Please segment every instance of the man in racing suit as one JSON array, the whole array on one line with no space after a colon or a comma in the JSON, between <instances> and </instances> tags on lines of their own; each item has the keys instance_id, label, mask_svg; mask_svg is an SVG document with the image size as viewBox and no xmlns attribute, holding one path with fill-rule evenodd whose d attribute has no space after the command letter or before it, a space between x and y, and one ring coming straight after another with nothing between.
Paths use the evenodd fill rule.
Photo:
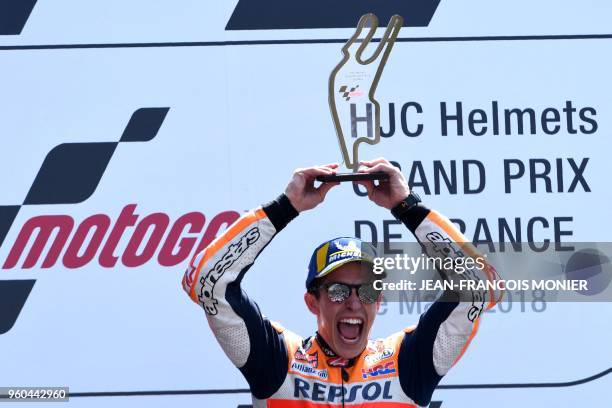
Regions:
<instances>
[{"instance_id":1,"label":"man in racing suit","mask_svg":"<svg viewBox=\"0 0 612 408\"><path fill-rule=\"evenodd\" d=\"M369 282L363 268L357 268L366 258L353 248L357 239L341 238L327 242L315 250L309 271L305 298L308 308L317 315L318 330L314 336L303 338L264 317L256 304L241 290L240 283L261 251L299 212L313 208L323 200L327 192L338 183L324 183L315 189L314 177L335 173L336 164L296 170L284 194L275 200L245 214L193 259L183 278L183 287L192 300L204 308L209 325L225 353L242 373L250 386L254 407L411 407L428 405L435 387L464 352L477 330L479 317L484 308L493 306L492 294L472 293L471 298L461 298L457 293L444 293L445 299L434 302L414 327L406 328L383 339L368 340L368 335L381 299L369 299L360 286ZM360 172L385 171L390 179L382 182L361 181L372 201L391 210L415 236L419 242L449 242L458 253L476 256L475 251L462 234L445 217L417 202L401 172L383 158L361 162ZM485 279L492 279L495 271L488 264L483 275ZM348 288L348 294L333 291L338 287ZM457 274L452 271L440 271L446 274ZM344 251L351 244L353 251Z\"/></svg>"}]
</instances>

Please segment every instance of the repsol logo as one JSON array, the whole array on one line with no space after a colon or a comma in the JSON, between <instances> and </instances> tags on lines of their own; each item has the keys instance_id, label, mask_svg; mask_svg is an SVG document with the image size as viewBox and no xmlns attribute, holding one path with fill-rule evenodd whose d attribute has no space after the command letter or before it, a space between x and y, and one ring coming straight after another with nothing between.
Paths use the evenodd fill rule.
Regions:
<instances>
[{"instance_id":1,"label":"repsol logo","mask_svg":"<svg viewBox=\"0 0 612 408\"><path fill-rule=\"evenodd\" d=\"M0 3L0 35L20 35L35 5L37 0L2 0Z\"/></svg>"},{"instance_id":2,"label":"repsol logo","mask_svg":"<svg viewBox=\"0 0 612 408\"><path fill-rule=\"evenodd\" d=\"M440 408L442 405L442 401L431 401L431 402L428 406L428 408ZM237 408L253 408L253 405L248 405L240 404L242 405L238 405ZM408 405L411 406L415 406L413 405Z\"/></svg>"},{"instance_id":3,"label":"repsol logo","mask_svg":"<svg viewBox=\"0 0 612 408\"><path fill-rule=\"evenodd\" d=\"M354 28L362 15L374 12L382 23L386 24L392 15L398 14L404 17L404 26L415 27L423 27L428 26L441 0L417 1L395 0L317 0L297 1L275 0L239 0L226 26L226 30L296 29L347 28Z\"/></svg>"},{"instance_id":4,"label":"repsol logo","mask_svg":"<svg viewBox=\"0 0 612 408\"><path fill-rule=\"evenodd\" d=\"M391 386L391 381L379 382L371 382L349 386L340 386L315 382L309 382L295 377L294 382L294 398L299 399L305 399L318 402L340 403L344 400L344 403L351 403L357 401L393 400L390 390Z\"/></svg>"}]
</instances>

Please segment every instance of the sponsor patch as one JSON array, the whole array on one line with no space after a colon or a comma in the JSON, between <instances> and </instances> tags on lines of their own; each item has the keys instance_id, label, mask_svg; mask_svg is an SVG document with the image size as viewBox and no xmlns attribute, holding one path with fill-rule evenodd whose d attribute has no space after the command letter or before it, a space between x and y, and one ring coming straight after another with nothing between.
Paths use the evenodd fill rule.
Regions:
<instances>
[{"instance_id":1,"label":"sponsor patch","mask_svg":"<svg viewBox=\"0 0 612 408\"><path fill-rule=\"evenodd\" d=\"M376 377L395 373L396 371L395 366L394 368L395 362L391 361L386 363L380 364L370 368L366 369L362 369L362 375L363 379L367 379L369 377Z\"/></svg>"},{"instance_id":2,"label":"sponsor patch","mask_svg":"<svg viewBox=\"0 0 612 408\"><path fill-rule=\"evenodd\" d=\"M302 344L302 348L306 354L307 353L308 353L312 347L314 338L312 335L310 338L303 340Z\"/></svg>"},{"instance_id":3,"label":"sponsor patch","mask_svg":"<svg viewBox=\"0 0 612 408\"><path fill-rule=\"evenodd\" d=\"M295 361L293 361L291 365L291 369L304 375L309 376L315 377L324 380L328 378L328 373L327 369L317 369L313 367L307 363L303 363Z\"/></svg>"},{"instance_id":4,"label":"sponsor patch","mask_svg":"<svg viewBox=\"0 0 612 408\"><path fill-rule=\"evenodd\" d=\"M294 359L298 361L303 362L310 364L313 368L317 368L318 366L318 352L311 354L304 353L299 350L294 354Z\"/></svg>"},{"instance_id":5,"label":"sponsor patch","mask_svg":"<svg viewBox=\"0 0 612 408\"><path fill-rule=\"evenodd\" d=\"M372 353L367 355L364 357L364 361L368 364L375 364L381 361L391 357L394 355L394 349L390 348L383 348L382 350L378 350Z\"/></svg>"}]
</instances>

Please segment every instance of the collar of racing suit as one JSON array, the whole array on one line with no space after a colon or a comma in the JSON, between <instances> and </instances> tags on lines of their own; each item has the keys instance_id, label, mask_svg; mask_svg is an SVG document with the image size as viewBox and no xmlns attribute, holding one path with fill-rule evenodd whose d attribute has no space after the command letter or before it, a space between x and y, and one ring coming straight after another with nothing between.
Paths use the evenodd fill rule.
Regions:
<instances>
[{"instance_id":1,"label":"collar of racing suit","mask_svg":"<svg viewBox=\"0 0 612 408\"><path fill-rule=\"evenodd\" d=\"M315 337L315 339L325 354L327 358L327 362L329 366L335 367L339 367L344 368L353 366L358 357L355 357L350 359L346 359L341 357L337 355L319 333L317 330Z\"/></svg>"}]
</instances>

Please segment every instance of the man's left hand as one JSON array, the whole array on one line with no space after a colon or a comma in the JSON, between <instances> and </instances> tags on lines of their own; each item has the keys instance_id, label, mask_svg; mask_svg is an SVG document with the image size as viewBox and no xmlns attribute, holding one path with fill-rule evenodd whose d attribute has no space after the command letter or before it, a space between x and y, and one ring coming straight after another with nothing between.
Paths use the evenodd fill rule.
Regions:
<instances>
[{"instance_id":1,"label":"man's left hand","mask_svg":"<svg viewBox=\"0 0 612 408\"><path fill-rule=\"evenodd\" d=\"M367 191L369 199L378 205L388 209L392 209L410 194L410 189L404 176L398 168L392 165L389 161L384 158L380 158L370 161L360 161L359 173L383 172L389 175L388 181L379 181L377 186L373 181L357 181L356 183L365 187Z\"/></svg>"}]
</instances>

